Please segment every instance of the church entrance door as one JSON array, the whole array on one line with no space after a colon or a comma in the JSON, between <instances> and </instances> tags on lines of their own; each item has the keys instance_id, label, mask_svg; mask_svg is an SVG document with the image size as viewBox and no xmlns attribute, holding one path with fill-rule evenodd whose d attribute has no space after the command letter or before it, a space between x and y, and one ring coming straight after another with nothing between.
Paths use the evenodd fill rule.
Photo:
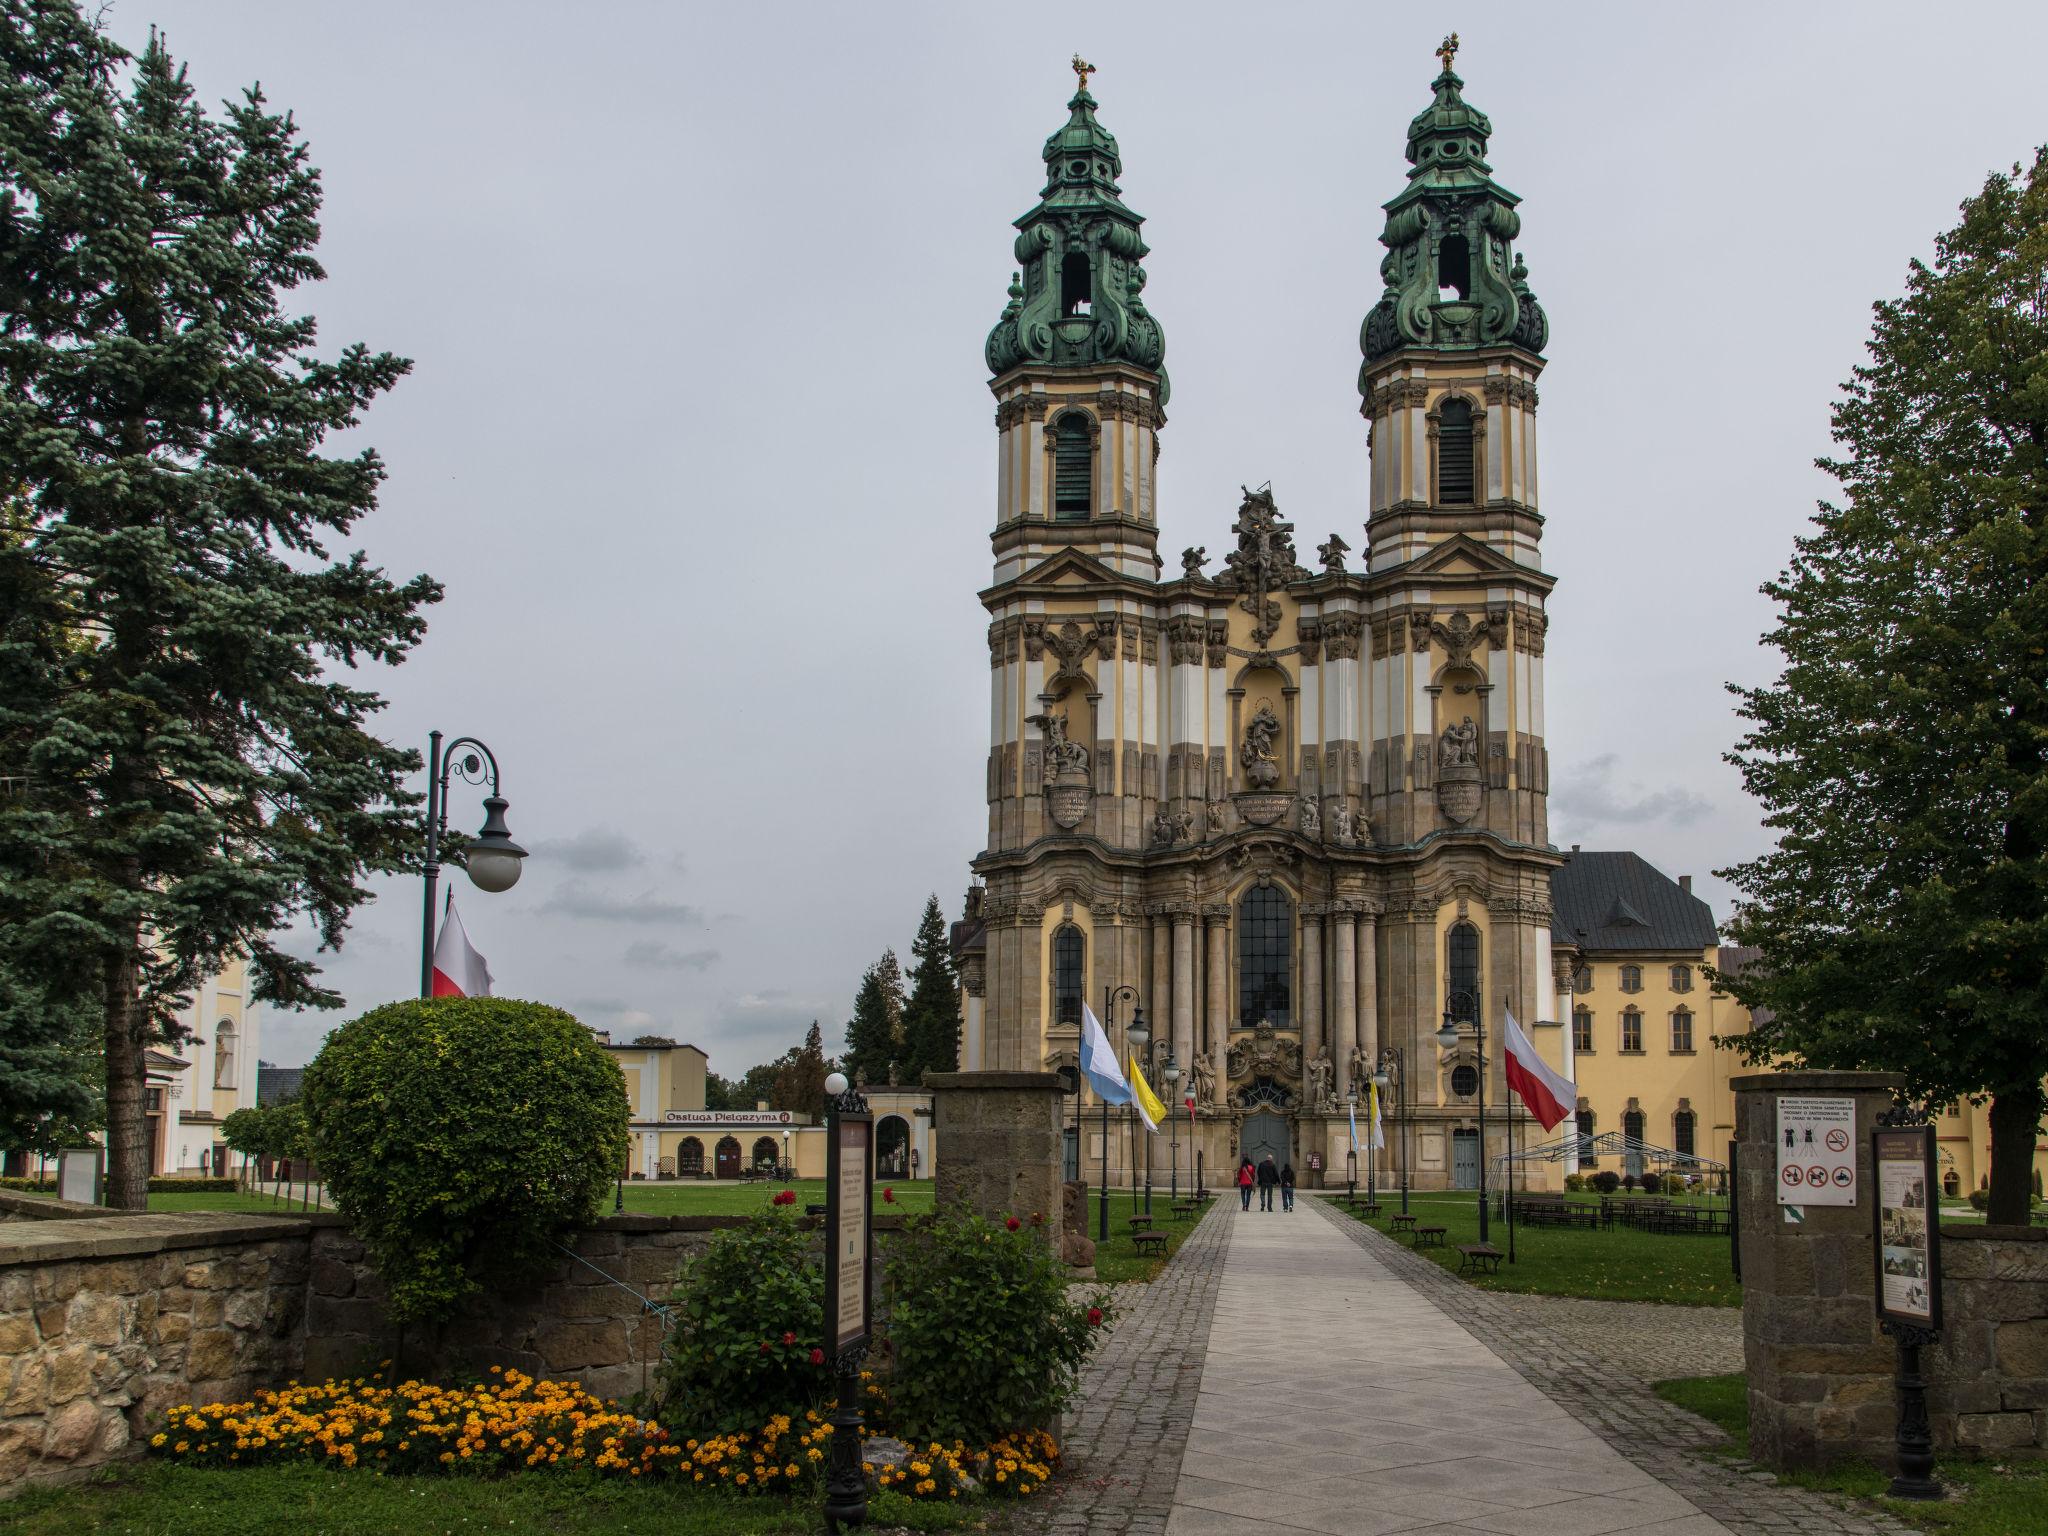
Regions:
<instances>
[{"instance_id":1,"label":"church entrance door","mask_svg":"<svg viewBox=\"0 0 2048 1536\"><path fill-rule=\"evenodd\" d=\"M1265 1156L1272 1155L1276 1169L1285 1166L1290 1160L1290 1139L1288 1123L1284 1117L1270 1110L1248 1116L1244 1121L1240 1141L1241 1155L1250 1157L1256 1167Z\"/></svg>"},{"instance_id":2,"label":"church entrance door","mask_svg":"<svg viewBox=\"0 0 2048 1536\"><path fill-rule=\"evenodd\" d=\"M1477 1190L1479 1176L1479 1140L1477 1130L1470 1128L1456 1128L1453 1132L1453 1187L1460 1190Z\"/></svg>"}]
</instances>

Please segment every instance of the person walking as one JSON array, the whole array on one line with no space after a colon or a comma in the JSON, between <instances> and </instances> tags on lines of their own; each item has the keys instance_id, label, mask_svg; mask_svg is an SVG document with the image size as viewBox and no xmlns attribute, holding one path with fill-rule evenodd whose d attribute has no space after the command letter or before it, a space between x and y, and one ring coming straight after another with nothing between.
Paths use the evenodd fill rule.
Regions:
<instances>
[{"instance_id":1,"label":"person walking","mask_svg":"<svg viewBox=\"0 0 2048 1536\"><path fill-rule=\"evenodd\" d=\"M1260 1208L1262 1212L1270 1212L1273 1208L1273 1191L1279 1180L1279 1174L1270 1153L1262 1158L1257 1170L1257 1181L1260 1197Z\"/></svg>"},{"instance_id":2,"label":"person walking","mask_svg":"<svg viewBox=\"0 0 2048 1536\"><path fill-rule=\"evenodd\" d=\"M1283 1211L1291 1212L1294 1208L1296 1179L1295 1172L1290 1161L1282 1166L1279 1177Z\"/></svg>"},{"instance_id":3,"label":"person walking","mask_svg":"<svg viewBox=\"0 0 2048 1536\"><path fill-rule=\"evenodd\" d=\"M1241 1160L1237 1173L1237 1182L1241 1199L1241 1210L1249 1211L1253 1185L1255 1181L1254 1166L1249 1156L1245 1155Z\"/></svg>"}]
</instances>

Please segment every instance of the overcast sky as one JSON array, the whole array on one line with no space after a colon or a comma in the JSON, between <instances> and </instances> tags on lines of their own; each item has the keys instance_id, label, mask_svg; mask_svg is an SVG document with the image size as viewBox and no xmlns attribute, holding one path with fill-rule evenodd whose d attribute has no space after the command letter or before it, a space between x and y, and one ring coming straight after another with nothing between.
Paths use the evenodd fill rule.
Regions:
<instances>
[{"instance_id":1,"label":"overcast sky","mask_svg":"<svg viewBox=\"0 0 2048 1536\"><path fill-rule=\"evenodd\" d=\"M815 1015L835 1044L861 970L886 944L905 950L928 891L955 915L985 828L986 584L996 442L980 347L1005 298L1013 220L1033 204L1080 50L1152 249L1146 303L1164 326L1174 389L1161 466L1161 551L1224 546L1241 484L1268 481L1308 547L1335 530L1362 547L1367 443L1355 393L1360 319L1378 294L1380 205L1403 186L1405 125L1428 101L1440 31L1457 26L1468 99L1493 118L1492 167L1524 200L1521 248L1552 328L1541 415L1545 567L1557 575L1547 652L1554 841L1635 850L1728 906L1712 871L1759 851L1763 833L1722 755L1738 731L1723 684L1770 676L1760 584L1779 569L1819 494L1831 398L1860 355L1873 299L1892 295L1967 194L2048 136L2039 83L2048 7L1902 4L1397 8L1360 6L562 5L115 1L110 25L132 47L159 23L209 102L256 80L301 122L326 183L324 285L306 294L328 351L358 340L416 360L364 426L392 475L359 543L395 576L430 571L449 589L415 658L382 678L389 736L424 747L429 729L480 734L500 755L513 832L535 852L512 894L459 900L503 994L558 1002L594 1025L693 1039L729 1075L781 1051ZM418 884L386 882L327 969L354 1009L413 993L418 975ZM299 1064L340 1016L271 1014L261 1054ZM475 790L457 792L455 825L481 821Z\"/></svg>"}]
</instances>

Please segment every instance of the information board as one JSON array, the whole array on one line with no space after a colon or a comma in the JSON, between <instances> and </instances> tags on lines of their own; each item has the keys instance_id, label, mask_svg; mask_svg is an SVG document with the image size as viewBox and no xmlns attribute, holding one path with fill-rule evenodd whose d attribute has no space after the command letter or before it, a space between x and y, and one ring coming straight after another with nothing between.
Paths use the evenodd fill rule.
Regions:
<instances>
[{"instance_id":1,"label":"information board","mask_svg":"<svg viewBox=\"0 0 2048 1536\"><path fill-rule=\"evenodd\" d=\"M1856 1170L1857 1154L1854 1099L1844 1096L1820 1097L1781 1096L1777 1100L1777 1195L1780 1206L1855 1206L1858 1202Z\"/></svg>"},{"instance_id":2,"label":"information board","mask_svg":"<svg viewBox=\"0 0 2048 1536\"><path fill-rule=\"evenodd\" d=\"M869 1241L872 1191L869 1151L872 1120L866 1115L836 1115L829 1147L828 1192L827 1306L832 1351L838 1355L865 1343L869 1332Z\"/></svg>"},{"instance_id":3,"label":"information board","mask_svg":"<svg viewBox=\"0 0 2048 1536\"><path fill-rule=\"evenodd\" d=\"M1876 1291L1878 1311L1883 1318L1932 1330L1940 1328L1940 1284L1938 1206L1933 1127L1876 1130L1872 1134L1873 1169L1877 1187L1875 1237Z\"/></svg>"},{"instance_id":4,"label":"information board","mask_svg":"<svg viewBox=\"0 0 2048 1536\"><path fill-rule=\"evenodd\" d=\"M102 1151L97 1146L79 1149L64 1149L59 1152L58 1199L73 1203L98 1205L102 1198Z\"/></svg>"}]
</instances>

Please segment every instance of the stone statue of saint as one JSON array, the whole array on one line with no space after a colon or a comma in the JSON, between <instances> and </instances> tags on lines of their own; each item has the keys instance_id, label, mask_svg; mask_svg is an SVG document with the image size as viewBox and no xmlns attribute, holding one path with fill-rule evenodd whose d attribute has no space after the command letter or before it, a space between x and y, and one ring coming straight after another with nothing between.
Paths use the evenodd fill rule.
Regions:
<instances>
[{"instance_id":1,"label":"stone statue of saint","mask_svg":"<svg viewBox=\"0 0 2048 1536\"><path fill-rule=\"evenodd\" d=\"M1349 1056L1349 1066L1350 1078L1353 1089L1359 1093L1361 1098L1365 1097L1366 1081L1370 1075L1371 1069L1362 1046L1354 1043Z\"/></svg>"},{"instance_id":2,"label":"stone statue of saint","mask_svg":"<svg viewBox=\"0 0 2048 1536\"><path fill-rule=\"evenodd\" d=\"M1334 1065L1327 1045L1322 1045L1307 1067L1306 1098L1312 1110L1320 1112L1329 1109L1333 1104Z\"/></svg>"},{"instance_id":3,"label":"stone statue of saint","mask_svg":"<svg viewBox=\"0 0 2048 1536\"><path fill-rule=\"evenodd\" d=\"M1156 809L1151 828L1151 842L1153 847L1169 847L1176 841L1177 832L1175 815L1170 806L1162 802Z\"/></svg>"},{"instance_id":4,"label":"stone statue of saint","mask_svg":"<svg viewBox=\"0 0 2048 1536\"><path fill-rule=\"evenodd\" d=\"M1213 1066L1207 1054L1195 1053L1192 1064L1192 1091L1197 1104L1206 1107L1213 1107L1215 1100L1215 1075Z\"/></svg>"},{"instance_id":5,"label":"stone statue of saint","mask_svg":"<svg viewBox=\"0 0 2048 1536\"><path fill-rule=\"evenodd\" d=\"M1246 772L1246 781L1253 790L1270 791L1279 785L1280 771L1275 752L1275 745L1282 729L1280 721L1268 704L1262 701L1250 722L1246 725L1239 759Z\"/></svg>"},{"instance_id":6,"label":"stone statue of saint","mask_svg":"<svg viewBox=\"0 0 2048 1536\"><path fill-rule=\"evenodd\" d=\"M1090 755L1087 749L1068 736L1068 723L1065 714L1054 714L1049 711L1029 718L1029 723L1038 725L1044 738L1043 778L1049 785L1064 771L1073 770L1085 775L1090 764Z\"/></svg>"},{"instance_id":7,"label":"stone statue of saint","mask_svg":"<svg viewBox=\"0 0 2048 1536\"><path fill-rule=\"evenodd\" d=\"M856 1090L865 1093L869 1085L868 1077L864 1067L857 1069L854 1075L854 1086Z\"/></svg>"},{"instance_id":8,"label":"stone statue of saint","mask_svg":"<svg viewBox=\"0 0 2048 1536\"><path fill-rule=\"evenodd\" d=\"M1185 577L1199 579L1203 576L1203 568L1206 558L1206 547L1190 547L1185 549L1182 556L1183 572Z\"/></svg>"},{"instance_id":9,"label":"stone statue of saint","mask_svg":"<svg viewBox=\"0 0 2048 1536\"><path fill-rule=\"evenodd\" d=\"M1303 834L1312 839L1320 839L1321 819L1318 801L1313 796L1303 796L1300 800L1300 828Z\"/></svg>"},{"instance_id":10,"label":"stone statue of saint","mask_svg":"<svg viewBox=\"0 0 2048 1536\"><path fill-rule=\"evenodd\" d=\"M1329 819L1330 841L1337 844L1350 844L1356 840L1352 813L1347 802L1340 798L1332 808Z\"/></svg>"},{"instance_id":11,"label":"stone statue of saint","mask_svg":"<svg viewBox=\"0 0 2048 1536\"><path fill-rule=\"evenodd\" d=\"M887 1071L887 1080L888 1086L893 1087L899 1086L900 1064L892 1059L888 1064Z\"/></svg>"},{"instance_id":12,"label":"stone statue of saint","mask_svg":"<svg viewBox=\"0 0 2048 1536\"><path fill-rule=\"evenodd\" d=\"M1469 714L1460 723L1447 726L1441 735L1439 750L1439 767L1477 766L1479 759L1478 732Z\"/></svg>"}]
</instances>

